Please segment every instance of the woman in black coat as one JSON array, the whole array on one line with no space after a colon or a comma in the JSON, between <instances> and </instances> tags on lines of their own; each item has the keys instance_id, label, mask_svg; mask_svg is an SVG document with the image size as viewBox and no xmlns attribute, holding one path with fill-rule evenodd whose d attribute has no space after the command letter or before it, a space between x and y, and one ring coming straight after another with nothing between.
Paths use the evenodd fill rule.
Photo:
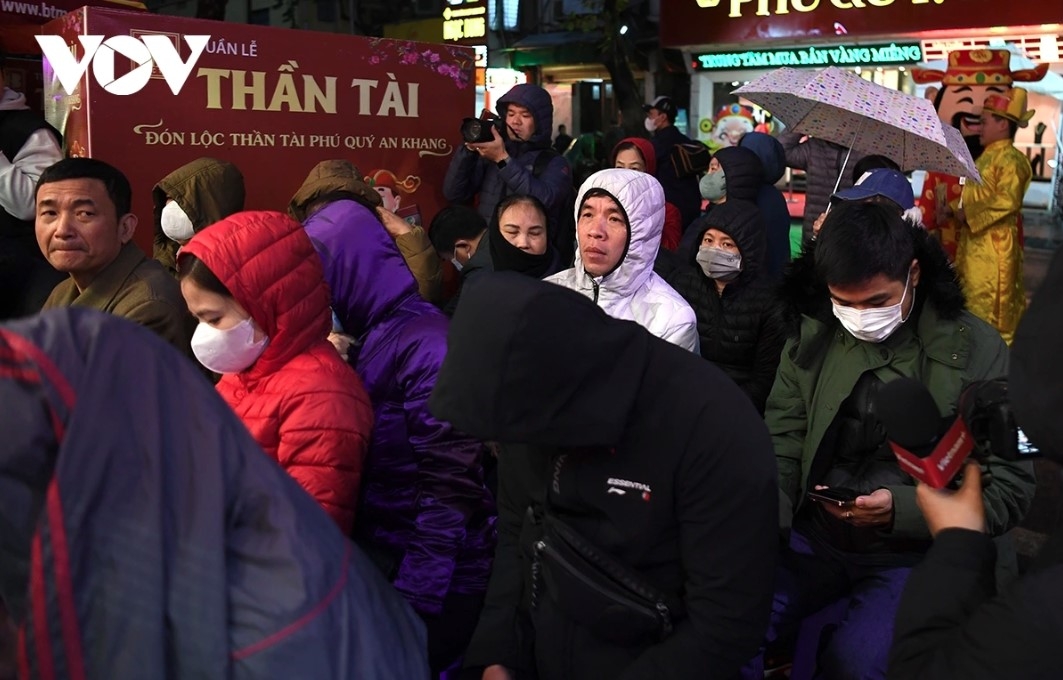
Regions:
<instances>
[{"instance_id":1,"label":"woman in black coat","mask_svg":"<svg viewBox=\"0 0 1063 680\"><path fill-rule=\"evenodd\" d=\"M687 263L672 274L668 282L683 296L695 311L703 357L713 362L743 389L761 414L775 378L785 337L773 285L762 273L765 243L765 233L763 221L755 205L745 201L730 199L715 207L692 226L696 233L695 248L687 252Z\"/></svg>"}]
</instances>

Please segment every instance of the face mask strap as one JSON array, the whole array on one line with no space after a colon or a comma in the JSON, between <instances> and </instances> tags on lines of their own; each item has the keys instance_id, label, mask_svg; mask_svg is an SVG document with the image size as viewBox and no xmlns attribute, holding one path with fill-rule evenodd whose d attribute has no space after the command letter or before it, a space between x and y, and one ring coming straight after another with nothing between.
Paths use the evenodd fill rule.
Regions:
<instances>
[{"instance_id":1,"label":"face mask strap","mask_svg":"<svg viewBox=\"0 0 1063 680\"><path fill-rule=\"evenodd\" d=\"M899 304L903 310L903 307L904 300L908 293L911 276L911 268L910 266L906 280L904 292L902 293L902 297ZM901 315L901 323L905 323L911 315L914 310L914 300L907 316ZM914 297L914 290L913 295Z\"/></svg>"}]
</instances>

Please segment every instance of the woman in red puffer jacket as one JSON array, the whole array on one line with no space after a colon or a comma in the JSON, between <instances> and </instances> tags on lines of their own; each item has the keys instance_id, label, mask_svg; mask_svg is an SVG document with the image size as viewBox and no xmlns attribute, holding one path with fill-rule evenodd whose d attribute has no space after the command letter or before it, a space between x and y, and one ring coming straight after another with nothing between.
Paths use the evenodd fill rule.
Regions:
<instances>
[{"instance_id":1,"label":"woman in red puffer jacket","mask_svg":"<svg viewBox=\"0 0 1063 680\"><path fill-rule=\"evenodd\" d=\"M267 454L274 458L332 517L347 535L353 528L362 468L372 425L372 407L360 380L327 340L331 325L330 299L320 260L301 224L278 212L240 212L199 232L180 251L177 262L182 291L191 313L200 321L191 343L193 352L206 369L223 374L217 388Z\"/></svg>"}]
</instances>

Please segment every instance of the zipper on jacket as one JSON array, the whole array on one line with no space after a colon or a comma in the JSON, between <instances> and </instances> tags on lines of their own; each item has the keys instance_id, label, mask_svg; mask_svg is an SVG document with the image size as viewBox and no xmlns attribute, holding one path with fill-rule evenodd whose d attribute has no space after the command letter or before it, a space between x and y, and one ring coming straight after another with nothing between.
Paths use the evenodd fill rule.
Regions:
<instances>
[{"instance_id":1,"label":"zipper on jacket","mask_svg":"<svg viewBox=\"0 0 1063 680\"><path fill-rule=\"evenodd\" d=\"M599 286L598 282L593 279L591 279L593 290L593 303L597 304L599 297L599 290L600 286Z\"/></svg>"},{"instance_id":2,"label":"zipper on jacket","mask_svg":"<svg viewBox=\"0 0 1063 680\"><path fill-rule=\"evenodd\" d=\"M542 554L546 553L562 565L570 573L590 589L599 593L611 600L631 608L645 613L650 617L658 620L662 625L662 636L668 635L672 629L671 616L667 605L662 602L656 602L652 608L629 598L605 590L583 574L553 548L542 539L535 543L536 558L533 563L533 602L538 593L538 578L541 568L539 564Z\"/></svg>"},{"instance_id":3,"label":"zipper on jacket","mask_svg":"<svg viewBox=\"0 0 1063 680\"><path fill-rule=\"evenodd\" d=\"M534 544L535 556L531 564L532 578L530 600L531 611L537 610L538 604L538 597L540 588L541 574L541 555L545 547L545 544L541 539Z\"/></svg>"}]
</instances>

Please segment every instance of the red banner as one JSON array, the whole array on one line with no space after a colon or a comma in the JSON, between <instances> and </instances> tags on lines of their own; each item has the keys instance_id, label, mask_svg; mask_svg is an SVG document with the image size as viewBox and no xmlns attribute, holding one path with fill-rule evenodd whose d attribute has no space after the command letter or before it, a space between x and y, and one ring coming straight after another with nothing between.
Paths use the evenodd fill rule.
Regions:
<instances>
[{"instance_id":1,"label":"red banner","mask_svg":"<svg viewBox=\"0 0 1063 680\"><path fill-rule=\"evenodd\" d=\"M473 55L471 48L312 32L86 8L47 25L44 32L62 36L80 61L86 54L78 36L168 37L183 61L192 59L189 36L211 36L176 96L158 66L162 62L154 50L155 70L141 90L125 95L110 92L137 88L135 66L116 42L102 69L96 62L109 44L100 47L72 95L65 94L56 73L57 62L45 61L46 117L64 133L69 154L95 157L121 168L130 179L134 193L133 209L140 221L135 241L150 252L152 229L151 190L171 170L202 156L232 161L244 174L248 209L286 210L288 202L315 163L328 159L347 159L380 184L392 184L398 212L411 221L428 220L443 206L442 180L459 138L460 119L474 106ZM107 72L113 54L114 73L106 88L96 80L96 70Z\"/></svg>"},{"instance_id":2,"label":"red banner","mask_svg":"<svg viewBox=\"0 0 1063 680\"><path fill-rule=\"evenodd\" d=\"M701 46L755 42L821 39L837 36L862 37L889 37L926 31L955 30L975 31L997 26L1033 26L1060 21L1059 4L1029 1L1004 3L999 0L669 0L661 3L661 44L667 47ZM1052 4L1057 11L1049 11Z\"/></svg>"}]
</instances>

